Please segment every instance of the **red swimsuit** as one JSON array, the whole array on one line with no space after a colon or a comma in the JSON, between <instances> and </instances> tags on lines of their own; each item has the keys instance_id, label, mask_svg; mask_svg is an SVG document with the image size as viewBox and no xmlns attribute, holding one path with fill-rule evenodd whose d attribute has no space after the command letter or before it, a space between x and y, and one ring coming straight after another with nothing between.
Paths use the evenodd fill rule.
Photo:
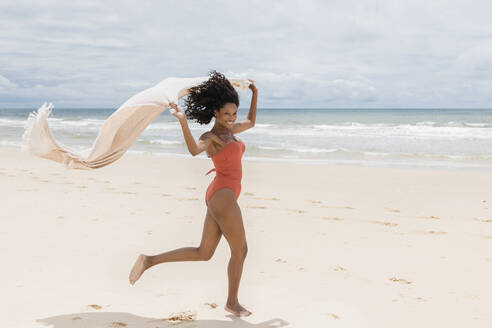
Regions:
<instances>
[{"instance_id":1,"label":"red swimsuit","mask_svg":"<svg viewBox=\"0 0 492 328\"><path fill-rule=\"evenodd\" d=\"M238 198L241 190L241 184L242 172L241 159L246 147L241 140L229 142L217 153L211 157L214 164L215 168L206 173L207 175L213 171L216 171L216 175L214 179L208 187L206 193L206 204L208 205L209 200L216 191L222 188L231 188L236 194L236 199Z\"/></svg>"}]
</instances>

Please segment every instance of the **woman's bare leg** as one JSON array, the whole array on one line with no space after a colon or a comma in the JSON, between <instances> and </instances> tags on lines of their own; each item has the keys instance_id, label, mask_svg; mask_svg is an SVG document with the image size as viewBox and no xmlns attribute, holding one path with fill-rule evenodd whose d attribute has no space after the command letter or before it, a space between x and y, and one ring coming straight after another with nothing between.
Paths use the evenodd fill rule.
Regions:
<instances>
[{"instance_id":1,"label":"woman's bare leg","mask_svg":"<svg viewBox=\"0 0 492 328\"><path fill-rule=\"evenodd\" d=\"M139 278L145 270L157 264L169 262L186 261L207 261L212 257L219 242L222 234L216 221L208 209L204 224L202 235L202 239L199 247L186 247L173 250L153 256L149 256L142 254L140 254L131 271L129 277L130 283L133 285Z\"/></svg>"},{"instance_id":2,"label":"woman's bare leg","mask_svg":"<svg viewBox=\"0 0 492 328\"><path fill-rule=\"evenodd\" d=\"M221 231L229 244L231 252L231 256L228 267L228 275L229 283L227 304L224 309L238 316L249 316L251 312L242 307L238 300L238 290L243 269L243 264L247 254L247 245L241 212L236 200L236 196L233 190L227 188L223 188L214 193L209 203L208 207L219 226Z\"/></svg>"}]
</instances>

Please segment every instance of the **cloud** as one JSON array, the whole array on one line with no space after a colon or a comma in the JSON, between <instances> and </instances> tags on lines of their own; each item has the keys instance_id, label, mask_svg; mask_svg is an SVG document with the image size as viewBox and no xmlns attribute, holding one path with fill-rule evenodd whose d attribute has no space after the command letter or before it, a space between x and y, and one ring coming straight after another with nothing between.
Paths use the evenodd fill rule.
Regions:
<instances>
[{"instance_id":1,"label":"cloud","mask_svg":"<svg viewBox=\"0 0 492 328\"><path fill-rule=\"evenodd\" d=\"M265 1L253 0L246 2L211 1L151 1L145 2L117 1L45 1L41 2L1 1L0 9L0 84L2 95L0 106L33 106L46 100L56 101L65 106L116 107L135 93L169 76L204 76L210 69L239 74L255 79L260 90L259 106L268 107L458 107L463 106L490 107L492 75L490 18L492 4L487 1L425 1L381 0L368 2L352 0L320 1Z\"/></svg>"}]
</instances>

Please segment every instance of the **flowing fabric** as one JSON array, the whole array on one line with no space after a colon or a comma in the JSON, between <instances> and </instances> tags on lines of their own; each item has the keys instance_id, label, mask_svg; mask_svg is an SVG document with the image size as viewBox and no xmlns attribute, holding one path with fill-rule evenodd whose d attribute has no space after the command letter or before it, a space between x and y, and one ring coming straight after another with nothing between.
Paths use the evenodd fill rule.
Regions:
<instances>
[{"instance_id":1,"label":"flowing fabric","mask_svg":"<svg viewBox=\"0 0 492 328\"><path fill-rule=\"evenodd\" d=\"M55 140L49 128L47 119L52 109L52 104L44 104L35 112L30 113L25 127L22 149L30 152L40 157L64 164L68 168L88 170L103 167L121 158L138 137L153 120L169 107L170 102L178 104L178 100L187 95L190 88L206 81L209 77L198 77L196 78L168 78L163 80L158 84L135 95L129 99L114 112L108 118L104 123L92 147L81 151L77 151ZM248 88L250 82L245 79L228 79L233 86L243 89Z\"/></svg>"}]
</instances>

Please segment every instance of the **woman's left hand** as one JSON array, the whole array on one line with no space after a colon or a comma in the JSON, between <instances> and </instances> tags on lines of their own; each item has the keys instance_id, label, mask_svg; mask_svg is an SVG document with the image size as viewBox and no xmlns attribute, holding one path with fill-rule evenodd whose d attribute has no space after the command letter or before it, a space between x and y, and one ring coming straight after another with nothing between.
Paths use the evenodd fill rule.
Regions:
<instances>
[{"instance_id":1,"label":"woman's left hand","mask_svg":"<svg viewBox=\"0 0 492 328\"><path fill-rule=\"evenodd\" d=\"M250 79L248 79L251 83L250 82L249 89L253 90L251 91L253 92L257 92L257 89L255 85L254 84L254 80Z\"/></svg>"}]
</instances>

